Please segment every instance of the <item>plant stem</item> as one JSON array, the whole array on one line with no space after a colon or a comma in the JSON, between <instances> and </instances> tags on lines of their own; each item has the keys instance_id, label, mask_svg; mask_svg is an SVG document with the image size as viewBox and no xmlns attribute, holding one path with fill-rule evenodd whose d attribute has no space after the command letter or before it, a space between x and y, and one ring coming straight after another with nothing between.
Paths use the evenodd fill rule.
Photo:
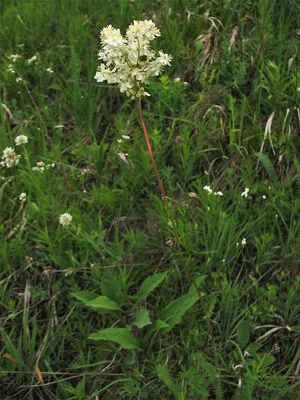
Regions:
<instances>
[{"instance_id":1,"label":"plant stem","mask_svg":"<svg viewBox=\"0 0 300 400\"><path fill-rule=\"evenodd\" d=\"M163 184L158 171L153 154L147 130L143 117L141 102L141 99L139 99L138 104L139 117L141 122L149 154L159 187L161 192L162 198L166 205L170 220L172 225L179 256L180 260L188 278L195 288L199 298L202 309L205 316L207 312L205 304L199 288L189 269L186 265L184 261L180 244L180 239L177 230L173 214L164 190ZM212 326L210 322L209 318L206 318L210 335L212 342L213 352L215 367L218 374L219 368L217 357L217 353ZM216 377L215 387L217 400L221 398L218 382L218 378Z\"/></svg>"}]
</instances>

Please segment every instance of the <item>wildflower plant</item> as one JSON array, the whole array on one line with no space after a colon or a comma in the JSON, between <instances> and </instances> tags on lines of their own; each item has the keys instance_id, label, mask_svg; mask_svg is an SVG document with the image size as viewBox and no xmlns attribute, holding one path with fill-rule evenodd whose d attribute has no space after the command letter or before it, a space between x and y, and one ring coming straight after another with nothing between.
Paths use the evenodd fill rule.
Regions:
<instances>
[{"instance_id":1,"label":"wildflower plant","mask_svg":"<svg viewBox=\"0 0 300 400\"><path fill-rule=\"evenodd\" d=\"M121 93L126 93L132 100L137 99L139 116L143 131L148 151L157 180L163 200L166 206L169 217L169 224L173 229L176 244L180 260L188 278L193 285L201 304L204 314L206 314L206 307L198 285L194 279L189 269L184 262L181 247L180 240L174 217L159 174L153 154L145 122L143 116L141 98L151 95L145 91L145 85L147 84L150 77L158 76L162 71L165 66L169 66L172 59L171 55L165 53L161 50L157 53L150 48L150 42L160 35L160 31L151 20L146 20L142 21L134 21L128 28L124 38L119 29L116 29L110 25L102 29L100 36L101 38L101 49L98 55L100 60L102 61L94 77L99 82L105 81L119 86ZM208 328L213 347L213 354L216 370L219 370L217 358L217 352L214 340L213 330L210 321L207 319ZM219 397L218 380L215 381L217 400ZM124 153L119 153L120 158L125 158ZM209 186L206 189L210 194L212 191ZM217 195L223 195L222 191L214 194Z\"/></svg>"}]
</instances>

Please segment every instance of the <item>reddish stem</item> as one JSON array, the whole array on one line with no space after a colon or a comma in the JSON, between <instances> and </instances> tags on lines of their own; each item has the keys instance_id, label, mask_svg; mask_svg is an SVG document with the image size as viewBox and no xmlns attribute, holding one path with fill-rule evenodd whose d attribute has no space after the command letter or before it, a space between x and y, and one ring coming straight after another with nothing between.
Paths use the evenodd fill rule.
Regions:
<instances>
[{"instance_id":1,"label":"reddish stem","mask_svg":"<svg viewBox=\"0 0 300 400\"><path fill-rule=\"evenodd\" d=\"M139 100L138 107L139 112L139 116L142 126L148 150L153 167L159 186L162 196L164 202L165 202L172 225L176 241L178 252L180 258L184 269L190 281L191 281L195 288L199 298L201 306L205 316L206 312L206 307L199 288L191 273L189 269L184 262L180 244L180 239L177 230L172 211L165 193L162 181L159 174L155 161L152 150L146 126L143 117L142 109L141 104L141 100ZM216 370L219 371L216 348L213 330L208 317L207 319L208 327L213 346L214 360ZM216 376L216 399L218 400L220 397L220 393L218 385L218 380Z\"/></svg>"}]
</instances>

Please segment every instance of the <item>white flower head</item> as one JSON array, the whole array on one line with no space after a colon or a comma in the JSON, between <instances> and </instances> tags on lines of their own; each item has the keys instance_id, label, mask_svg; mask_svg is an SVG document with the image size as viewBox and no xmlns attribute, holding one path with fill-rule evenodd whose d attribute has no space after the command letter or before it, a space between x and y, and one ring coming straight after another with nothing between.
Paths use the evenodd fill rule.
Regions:
<instances>
[{"instance_id":1,"label":"white flower head","mask_svg":"<svg viewBox=\"0 0 300 400\"><path fill-rule=\"evenodd\" d=\"M26 194L27 193L23 192L19 195L19 200L23 202L26 200Z\"/></svg>"},{"instance_id":2,"label":"white flower head","mask_svg":"<svg viewBox=\"0 0 300 400\"><path fill-rule=\"evenodd\" d=\"M125 36L122 36L121 32L110 25L102 29L100 36L101 38L101 48L98 57L101 63L96 73L94 78L99 82L107 81L108 83L117 84L121 92L125 92L130 98L139 98L149 95L144 88L149 78L160 74L165 66L170 64L172 57L164 53L160 50L158 54L150 48L150 43L156 36L160 36L160 31L151 20L145 20L143 21L134 21L127 29Z\"/></svg>"},{"instance_id":3,"label":"white flower head","mask_svg":"<svg viewBox=\"0 0 300 400\"><path fill-rule=\"evenodd\" d=\"M266 198L267 198L265 194L264 196L263 194L262 199L266 200Z\"/></svg>"},{"instance_id":4,"label":"white flower head","mask_svg":"<svg viewBox=\"0 0 300 400\"><path fill-rule=\"evenodd\" d=\"M71 224L72 220L72 216L68 213L63 213L65 214L60 215L59 219L59 223L63 226L67 226Z\"/></svg>"},{"instance_id":5,"label":"white flower head","mask_svg":"<svg viewBox=\"0 0 300 400\"><path fill-rule=\"evenodd\" d=\"M14 166L15 165L19 164L19 159L20 161L21 156L16 153L13 147L8 147L3 150L2 160L0 163L1 166L5 166L6 168L10 168Z\"/></svg>"},{"instance_id":6,"label":"white flower head","mask_svg":"<svg viewBox=\"0 0 300 400\"><path fill-rule=\"evenodd\" d=\"M18 146L19 145L28 143L28 137L25 135L20 135L15 138L15 144Z\"/></svg>"},{"instance_id":7,"label":"white flower head","mask_svg":"<svg viewBox=\"0 0 300 400\"><path fill-rule=\"evenodd\" d=\"M243 238L241 243L244 247L245 246L247 242L246 243L246 238Z\"/></svg>"}]
</instances>

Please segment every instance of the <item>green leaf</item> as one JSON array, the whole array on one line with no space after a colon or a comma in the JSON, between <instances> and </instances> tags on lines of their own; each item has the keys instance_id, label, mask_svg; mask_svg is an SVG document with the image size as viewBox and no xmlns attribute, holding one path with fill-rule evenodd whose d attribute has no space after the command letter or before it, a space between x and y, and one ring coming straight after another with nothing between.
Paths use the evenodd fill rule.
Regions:
<instances>
[{"instance_id":1,"label":"green leaf","mask_svg":"<svg viewBox=\"0 0 300 400\"><path fill-rule=\"evenodd\" d=\"M149 312L146 310L140 310L135 313L135 322L132 323L138 327L138 328L142 328L147 325L151 324L151 321L149 316Z\"/></svg>"},{"instance_id":2,"label":"green leaf","mask_svg":"<svg viewBox=\"0 0 300 400\"><path fill-rule=\"evenodd\" d=\"M97 332L89 336L89 339L104 341L108 341L115 342L121 345L123 348L128 349L138 349L139 347L139 341L136 337L132 335L130 331L124 328L108 328Z\"/></svg>"},{"instance_id":3,"label":"green leaf","mask_svg":"<svg viewBox=\"0 0 300 400\"><path fill-rule=\"evenodd\" d=\"M249 340L250 333L249 330L249 323L247 320L243 320L238 326L237 328L238 342L240 346L242 349L248 344Z\"/></svg>"},{"instance_id":4,"label":"green leaf","mask_svg":"<svg viewBox=\"0 0 300 400\"><path fill-rule=\"evenodd\" d=\"M145 279L145 280L142 284L140 289L137 295L138 301L140 301L146 298L160 283L164 280L168 273L167 270L166 272L158 273Z\"/></svg>"},{"instance_id":5,"label":"green leaf","mask_svg":"<svg viewBox=\"0 0 300 400\"><path fill-rule=\"evenodd\" d=\"M272 162L268 156L263 153L255 153L255 154L262 163L270 178L274 181L276 181L276 175Z\"/></svg>"},{"instance_id":6,"label":"green leaf","mask_svg":"<svg viewBox=\"0 0 300 400\"><path fill-rule=\"evenodd\" d=\"M120 306L115 302L109 299L108 297L104 296L100 296L86 303L87 306L95 309L114 310L121 310Z\"/></svg>"},{"instance_id":7,"label":"green leaf","mask_svg":"<svg viewBox=\"0 0 300 400\"><path fill-rule=\"evenodd\" d=\"M105 296L119 304L122 304L124 300L124 297L122 293L122 287L120 282L120 278L118 276L110 275L107 274L102 277L101 284L101 294Z\"/></svg>"},{"instance_id":8,"label":"green leaf","mask_svg":"<svg viewBox=\"0 0 300 400\"><path fill-rule=\"evenodd\" d=\"M197 293L196 292L191 292L173 301L160 312L159 318L163 321L167 323L171 329L177 324L181 322L181 320L184 315L196 302L199 298Z\"/></svg>"},{"instance_id":9,"label":"green leaf","mask_svg":"<svg viewBox=\"0 0 300 400\"><path fill-rule=\"evenodd\" d=\"M201 284L207 277L207 275L199 275L195 280L195 282L198 288L199 288ZM191 285L190 284L189 293L193 292L197 292L195 287L193 283ZM201 292L200 291L201 297L205 295L205 293Z\"/></svg>"},{"instance_id":10,"label":"green leaf","mask_svg":"<svg viewBox=\"0 0 300 400\"><path fill-rule=\"evenodd\" d=\"M156 321L155 328L156 330L164 328L170 328L170 327L166 322L159 319Z\"/></svg>"},{"instance_id":11,"label":"green leaf","mask_svg":"<svg viewBox=\"0 0 300 400\"><path fill-rule=\"evenodd\" d=\"M178 383L175 379L173 379L171 375L164 365L160 364L156 366L156 368L157 374L160 379L168 388L173 394L175 399L177 400L182 399L180 387Z\"/></svg>"},{"instance_id":12,"label":"green leaf","mask_svg":"<svg viewBox=\"0 0 300 400\"><path fill-rule=\"evenodd\" d=\"M98 295L94 293L90 292L82 291L77 291L79 292L74 292L70 294L77 299L85 304L89 302L98 297Z\"/></svg>"}]
</instances>

